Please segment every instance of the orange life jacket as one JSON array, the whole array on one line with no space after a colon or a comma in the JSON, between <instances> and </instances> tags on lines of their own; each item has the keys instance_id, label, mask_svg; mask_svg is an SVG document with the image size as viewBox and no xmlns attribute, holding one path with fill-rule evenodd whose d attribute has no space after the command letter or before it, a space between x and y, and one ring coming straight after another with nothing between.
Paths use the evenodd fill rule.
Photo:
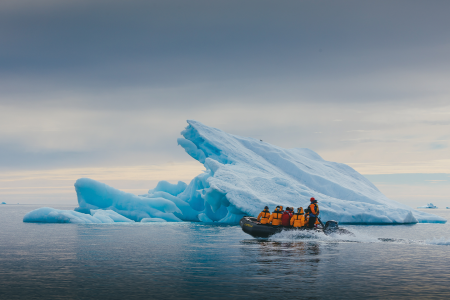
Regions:
<instances>
[{"instance_id":1,"label":"orange life jacket","mask_svg":"<svg viewBox=\"0 0 450 300\"><path fill-rule=\"evenodd\" d=\"M291 217L290 224L294 227L301 227L305 226L305 217L303 213L295 213L292 218Z\"/></svg>"},{"instance_id":2,"label":"orange life jacket","mask_svg":"<svg viewBox=\"0 0 450 300\"><path fill-rule=\"evenodd\" d=\"M267 224L269 223L269 219L271 215L269 211L267 210L263 210L258 216L257 220L260 221L261 224Z\"/></svg>"},{"instance_id":3,"label":"orange life jacket","mask_svg":"<svg viewBox=\"0 0 450 300\"><path fill-rule=\"evenodd\" d=\"M312 203L309 205L310 213L316 217L318 216L320 212L319 213L319 208L317 204L316 203Z\"/></svg>"},{"instance_id":4,"label":"orange life jacket","mask_svg":"<svg viewBox=\"0 0 450 300\"><path fill-rule=\"evenodd\" d=\"M272 225L278 226L282 224L282 212L280 211L274 211L271 215L269 219L269 222L272 222Z\"/></svg>"}]
</instances>

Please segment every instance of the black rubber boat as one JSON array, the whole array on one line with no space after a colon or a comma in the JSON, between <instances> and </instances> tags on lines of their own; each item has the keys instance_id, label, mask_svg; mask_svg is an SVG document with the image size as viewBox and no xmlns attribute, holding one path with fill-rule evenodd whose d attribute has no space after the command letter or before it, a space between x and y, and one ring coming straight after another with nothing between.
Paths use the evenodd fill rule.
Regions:
<instances>
[{"instance_id":1,"label":"black rubber boat","mask_svg":"<svg viewBox=\"0 0 450 300\"><path fill-rule=\"evenodd\" d=\"M275 226L268 224L262 224L257 221L257 218L245 216L240 221L240 225L243 231L248 234L252 235L254 237L259 237L266 238L277 233L284 231L306 231L313 230L318 232L322 232L327 235L336 233L339 234L348 234L353 235L351 232L343 228L339 228L338 222L331 220L326 222L326 223L323 227L321 226L312 229L304 227L300 228L296 228L280 226Z\"/></svg>"}]
</instances>

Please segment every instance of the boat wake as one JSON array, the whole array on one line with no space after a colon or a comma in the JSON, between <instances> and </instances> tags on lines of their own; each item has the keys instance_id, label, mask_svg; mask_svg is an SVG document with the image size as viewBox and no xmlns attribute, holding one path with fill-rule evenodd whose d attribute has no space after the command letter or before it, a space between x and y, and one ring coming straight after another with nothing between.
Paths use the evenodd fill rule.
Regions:
<instances>
[{"instance_id":1,"label":"boat wake","mask_svg":"<svg viewBox=\"0 0 450 300\"><path fill-rule=\"evenodd\" d=\"M436 238L431 240L427 240L423 242L426 244L431 245L441 245L450 246L450 239L442 237L440 238Z\"/></svg>"},{"instance_id":2,"label":"boat wake","mask_svg":"<svg viewBox=\"0 0 450 300\"><path fill-rule=\"evenodd\" d=\"M321 232L311 231L283 231L272 236L267 240L275 242L290 242L297 241L328 243L382 243L405 244L450 246L450 239L442 237L429 240L416 240L393 238L383 238L371 236L366 232L357 231L352 228L352 233L355 235L348 235L332 234L326 235Z\"/></svg>"}]
</instances>

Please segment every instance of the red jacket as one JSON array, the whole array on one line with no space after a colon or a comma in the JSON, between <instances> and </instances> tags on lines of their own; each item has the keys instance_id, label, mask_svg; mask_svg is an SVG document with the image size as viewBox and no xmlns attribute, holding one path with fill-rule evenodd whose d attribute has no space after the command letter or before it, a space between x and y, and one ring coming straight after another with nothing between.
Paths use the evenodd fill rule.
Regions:
<instances>
[{"instance_id":1,"label":"red jacket","mask_svg":"<svg viewBox=\"0 0 450 300\"><path fill-rule=\"evenodd\" d=\"M282 216L282 225L285 226L290 226L290 222L291 214L289 212L285 211Z\"/></svg>"}]
</instances>

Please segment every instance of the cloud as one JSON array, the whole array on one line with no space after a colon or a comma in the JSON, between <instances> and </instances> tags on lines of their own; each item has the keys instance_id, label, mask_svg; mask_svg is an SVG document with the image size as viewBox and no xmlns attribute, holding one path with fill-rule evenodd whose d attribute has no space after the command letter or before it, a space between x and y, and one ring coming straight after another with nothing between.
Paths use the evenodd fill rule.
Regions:
<instances>
[{"instance_id":1,"label":"cloud","mask_svg":"<svg viewBox=\"0 0 450 300\"><path fill-rule=\"evenodd\" d=\"M326 159L357 164L371 161L373 165L393 166L413 161L434 161L446 158L444 143L433 144L448 132L450 110L448 106L450 66L448 2L424 3L417 1L338 2L328 1L134 1L56 1L6 0L0 2L0 62L0 166L4 168L68 168L76 166L117 166L158 163L170 160L182 161L191 160L175 142L187 119L194 119L235 134L254 137L284 147L307 147L319 152Z\"/></svg>"},{"instance_id":2,"label":"cloud","mask_svg":"<svg viewBox=\"0 0 450 300\"><path fill-rule=\"evenodd\" d=\"M10 84L2 90L12 93L26 89L37 89L44 84L44 89L66 91L101 91L105 89L132 88L171 88L206 84L226 90L231 88L250 93L271 83L269 89L283 90L282 83L286 82L292 95L301 90L311 91L315 98L329 98L334 95L345 101L339 94L344 90L351 99L388 98L395 91L385 91L389 80L390 89L407 84L416 91L416 82L425 79L421 76L415 80L403 76L414 74L414 68L434 73L441 71L448 74L448 55L449 43L447 37L448 19L445 13L449 6L445 1L432 6L425 3L405 1L379 1L375 3L356 1L347 1L343 3L325 2L283 1L276 3L269 1L76 1L40 1L38 6L34 1L2 1L0 37L4 44L0 52L2 67L0 74L7 79L24 80L25 84ZM387 77L381 89L378 80ZM350 90L349 80L356 82Z\"/></svg>"},{"instance_id":3,"label":"cloud","mask_svg":"<svg viewBox=\"0 0 450 300\"><path fill-rule=\"evenodd\" d=\"M430 148L433 150L446 149L448 147L447 143L439 142L434 142L430 144Z\"/></svg>"}]
</instances>

